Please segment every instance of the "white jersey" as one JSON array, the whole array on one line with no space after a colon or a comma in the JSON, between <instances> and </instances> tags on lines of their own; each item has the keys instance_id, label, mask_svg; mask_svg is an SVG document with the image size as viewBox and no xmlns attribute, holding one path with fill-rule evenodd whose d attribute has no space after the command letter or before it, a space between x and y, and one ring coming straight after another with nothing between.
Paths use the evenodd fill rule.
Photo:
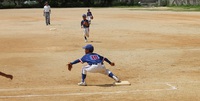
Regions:
<instances>
[{"instance_id":1,"label":"white jersey","mask_svg":"<svg viewBox=\"0 0 200 101\"><path fill-rule=\"evenodd\" d=\"M51 9L49 5L45 5L44 8L44 12L50 12Z\"/></svg>"}]
</instances>

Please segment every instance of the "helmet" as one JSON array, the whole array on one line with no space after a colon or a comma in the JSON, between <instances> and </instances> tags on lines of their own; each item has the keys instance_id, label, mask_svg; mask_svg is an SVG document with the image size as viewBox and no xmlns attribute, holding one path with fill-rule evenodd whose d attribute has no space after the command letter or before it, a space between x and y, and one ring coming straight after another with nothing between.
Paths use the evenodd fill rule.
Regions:
<instances>
[{"instance_id":1,"label":"helmet","mask_svg":"<svg viewBox=\"0 0 200 101\"><path fill-rule=\"evenodd\" d=\"M83 14L82 17L86 17L86 14Z\"/></svg>"},{"instance_id":2,"label":"helmet","mask_svg":"<svg viewBox=\"0 0 200 101\"><path fill-rule=\"evenodd\" d=\"M94 50L94 48L92 44L88 44L82 48L85 49L86 49L90 51L91 52L95 51Z\"/></svg>"}]
</instances>

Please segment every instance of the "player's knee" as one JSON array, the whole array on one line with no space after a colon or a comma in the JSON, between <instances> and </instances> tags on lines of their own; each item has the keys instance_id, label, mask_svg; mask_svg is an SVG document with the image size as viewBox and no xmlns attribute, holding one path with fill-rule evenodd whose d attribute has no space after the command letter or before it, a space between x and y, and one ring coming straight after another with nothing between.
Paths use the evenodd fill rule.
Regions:
<instances>
[{"instance_id":1,"label":"player's knee","mask_svg":"<svg viewBox=\"0 0 200 101\"><path fill-rule=\"evenodd\" d=\"M85 67L83 67L82 70L82 74L86 74L87 72Z\"/></svg>"},{"instance_id":2,"label":"player's knee","mask_svg":"<svg viewBox=\"0 0 200 101\"><path fill-rule=\"evenodd\" d=\"M106 69L106 75L109 75L111 72L109 69Z\"/></svg>"}]
</instances>

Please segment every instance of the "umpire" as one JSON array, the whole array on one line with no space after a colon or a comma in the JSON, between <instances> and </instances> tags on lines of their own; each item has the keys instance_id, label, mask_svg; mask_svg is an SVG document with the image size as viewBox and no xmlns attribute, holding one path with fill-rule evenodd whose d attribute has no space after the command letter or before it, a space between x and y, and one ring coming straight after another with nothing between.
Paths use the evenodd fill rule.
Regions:
<instances>
[{"instance_id":1,"label":"umpire","mask_svg":"<svg viewBox=\"0 0 200 101\"><path fill-rule=\"evenodd\" d=\"M46 24L46 25L50 25L50 17L51 9L49 5L48 6L48 2L46 2L44 8L43 14L45 18Z\"/></svg>"}]
</instances>

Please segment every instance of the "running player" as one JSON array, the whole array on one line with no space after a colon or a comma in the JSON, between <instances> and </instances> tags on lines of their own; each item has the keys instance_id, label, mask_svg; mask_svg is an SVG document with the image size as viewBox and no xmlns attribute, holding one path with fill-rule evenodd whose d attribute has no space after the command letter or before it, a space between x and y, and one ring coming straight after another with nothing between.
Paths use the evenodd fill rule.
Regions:
<instances>
[{"instance_id":1,"label":"running player","mask_svg":"<svg viewBox=\"0 0 200 101\"><path fill-rule=\"evenodd\" d=\"M87 14L87 19L89 22L89 24L91 24L91 20L93 19L93 17L92 13L89 8Z\"/></svg>"},{"instance_id":2,"label":"running player","mask_svg":"<svg viewBox=\"0 0 200 101\"><path fill-rule=\"evenodd\" d=\"M89 37L89 26L90 28L89 22L86 18L86 15L84 13L82 16L83 20L81 22L81 28L83 28L83 30L85 42L87 42Z\"/></svg>"},{"instance_id":3,"label":"running player","mask_svg":"<svg viewBox=\"0 0 200 101\"><path fill-rule=\"evenodd\" d=\"M96 53L93 53L94 49L94 47L90 44L87 45L82 48L85 49L85 55L80 59L75 60L74 62L71 62L67 65L71 68L68 70L71 70L72 66L73 65L79 63L79 62L84 63L86 62L88 65L83 67L82 70L82 81L79 83L77 84L80 86L85 86L87 85L85 80L86 78L87 71L88 72L95 73L99 73L107 75L113 79L117 82L120 82L120 79L113 74L110 70L106 69L106 67L105 67L103 62L105 61L111 65L111 66L115 66L115 63L114 63L110 61L106 58Z\"/></svg>"}]
</instances>

